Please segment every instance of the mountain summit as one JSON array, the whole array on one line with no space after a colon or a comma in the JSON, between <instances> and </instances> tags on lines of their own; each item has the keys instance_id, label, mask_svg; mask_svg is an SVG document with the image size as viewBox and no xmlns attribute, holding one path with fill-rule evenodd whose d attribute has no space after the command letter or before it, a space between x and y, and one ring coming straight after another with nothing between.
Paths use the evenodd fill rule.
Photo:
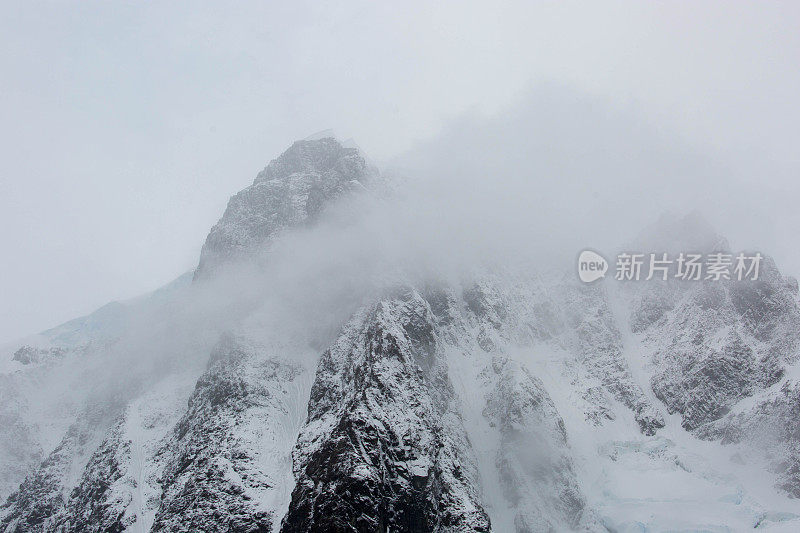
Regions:
<instances>
[{"instance_id":1,"label":"mountain summit","mask_svg":"<svg viewBox=\"0 0 800 533\"><path fill-rule=\"evenodd\" d=\"M223 216L210 232L203 246L194 279L201 279L222 263L246 259L267 248L281 230L312 223L326 204L349 190L362 187L370 181L371 172L357 148L346 148L331 136L313 140L298 141L258 174L253 184L231 198Z\"/></svg>"}]
</instances>

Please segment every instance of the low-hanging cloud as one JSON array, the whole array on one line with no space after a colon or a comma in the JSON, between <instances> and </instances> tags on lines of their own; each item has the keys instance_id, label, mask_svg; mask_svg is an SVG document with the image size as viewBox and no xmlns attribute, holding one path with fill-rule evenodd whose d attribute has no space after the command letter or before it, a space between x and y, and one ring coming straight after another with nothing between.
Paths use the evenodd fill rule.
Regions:
<instances>
[{"instance_id":1,"label":"low-hanging cloud","mask_svg":"<svg viewBox=\"0 0 800 533\"><path fill-rule=\"evenodd\" d=\"M164 302L136 304L123 339L97 355L105 363L88 362L82 372L92 373L103 395L135 394L141 383L187 367L200 372L214 344L222 333L248 328L276 346L303 346L299 351L320 353L357 308L396 284L467 283L472 276L499 269L571 269L577 253L587 247L606 250L629 240L665 212L704 211L713 222L727 221L718 215L753 200L746 195L752 187L729 171L730 167L703 155L700 150L655 127L635 111L561 87L545 86L529 93L522 101L497 116L465 115L451 122L438 137L383 165L383 175L364 192L335 202L315 225L285 232L254 262L231 265L210 281L179 289ZM736 233L740 228L730 225L719 229Z\"/></svg>"}]
</instances>

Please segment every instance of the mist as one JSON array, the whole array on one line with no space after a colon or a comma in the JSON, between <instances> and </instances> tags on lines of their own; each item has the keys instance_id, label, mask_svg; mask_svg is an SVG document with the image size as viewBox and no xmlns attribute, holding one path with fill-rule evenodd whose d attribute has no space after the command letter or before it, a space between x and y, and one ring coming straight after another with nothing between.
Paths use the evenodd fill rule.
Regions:
<instances>
[{"instance_id":1,"label":"mist","mask_svg":"<svg viewBox=\"0 0 800 533\"><path fill-rule=\"evenodd\" d=\"M253 261L230 264L209 280L179 288L165 301L134 303L122 339L83 363L75 379L85 381L84 371L92 375L104 402L123 393L137 395L139 385L178 372L201 373L215 344L224 334L244 331L273 349L313 360L329 346L347 320L362 306L399 286L467 286L482 276L503 272L572 275L577 254L585 248L612 251L633 240L666 212L680 217L693 212L700 215L735 246L776 242L768 224L749 226L755 216L763 220L781 206L777 192L750 180L688 141L653 126L633 109L554 84L536 87L503 112L491 116L473 112L451 122L439 136L379 165L380 172L362 191L333 202L315 224L285 231ZM792 265L791 248L761 249ZM788 208L776 215L786 221L795 215ZM72 387L73 379L63 379L61 387Z\"/></svg>"},{"instance_id":2,"label":"mist","mask_svg":"<svg viewBox=\"0 0 800 533\"><path fill-rule=\"evenodd\" d=\"M354 1L323 6L300 2L287 7L244 2L236 10L205 4L187 14L181 5L158 3L142 6L93 3L6 6L2 36L4 138L0 229L7 258L0 271L2 298L0 339L17 338L87 313L111 300L122 300L147 292L195 266L201 243L231 194L247 185L259 168L295 140L328 127L355 139L376 162L396 161L404 153L467 136L478 142L477 129L488 128L477 149L486 157L497 146L519 162L522 155L502 146L506 140L527 151L525 138L536 125L514 115L538 108L524 102L545 83L567 92L561 112L570 99L611 110L614 115L666 139L668 147L656 142L663 155L685 143L716 167L678 191L660 178L681 172L675 161L650 162L640 153L638 177L626 177L644 192L648 182L695 205L697 192L716 199L702 210L752 246L768 249L791 271L800 270L798 253L786 246L798 221L791 206L796 195L798 58L797 9L793 3L696 3L679 7L626 1L600 5L512 2L388 6ZM584 181L599 190L612 168L592 169L584 147L572 155ZM680 213L691 206L646 193L626 211L677 206ZM552 144L559 135L582 136L577 107L564 124L550 119ZM633 141L619 131L628 126L611 124L617 142ZM714 216L714 205L736 207ZM536 164L545 169L547 157L537 157ZM576 184L576 194L590 195Z\"/></svg>"}]
</instances>

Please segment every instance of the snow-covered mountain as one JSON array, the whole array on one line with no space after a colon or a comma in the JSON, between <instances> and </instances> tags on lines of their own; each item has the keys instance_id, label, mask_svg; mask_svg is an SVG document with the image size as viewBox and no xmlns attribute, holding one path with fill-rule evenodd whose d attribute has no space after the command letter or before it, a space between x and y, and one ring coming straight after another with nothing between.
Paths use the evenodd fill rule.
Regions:
<instances>
[{"instance_id":1,"label":"snow-covered mountain","mask_svg":"<svg viewBox=\"0 0 800 533\"><path fill-rule=\"evenodd\" d=\"M7 349L0 377L0 530L11 532L158 531L257 532L344 531L473 532L606 531L797 531L800 525L800 305L796 280L783 276L768 257L757 281L579 282L574 274L508 269L483 270L460 279L393 275L332 313L277 307L296 314L289 325L273 304L284 278L269 267L282 243L323 223L326 210L353 195L382 195L383 179L358 151L328 136L297 142L260 172L252 185L235 195L205 241L197 271L146 297L111 305ZM728 246L712 229L693 217L661 220L634 245L661 250L719 251Z\"/></svg>"}]
</instances>

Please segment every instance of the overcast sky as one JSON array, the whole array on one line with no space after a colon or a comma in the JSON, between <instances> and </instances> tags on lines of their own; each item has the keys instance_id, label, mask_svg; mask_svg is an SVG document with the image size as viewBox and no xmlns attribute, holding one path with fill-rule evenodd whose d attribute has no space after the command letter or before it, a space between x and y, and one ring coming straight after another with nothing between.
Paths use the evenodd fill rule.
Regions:
<instances>
[{"instance_id":1,"label":"overcast sky","mask_svg":"<svg viewBox=\"0 0 800 533\"><path fill-rule=\"evenodd\" d=\"M744 239L760 239L788 273L800 274L800 253L795 252L800 165L800 4L765 2L539 2L434 2L253 2L186 4L175 2L19 2L4 2L0 19L0 238L4 252L0 266L0 341L19 337L85 313L113 299L128 298L158 287L195 266L202 242L232 194L249 184L258 171L293 141L329 127L353 139L376 161L387 161L413 147L435 139L465 115L504 116L544 82L603 99L736 169L737 178L763 187L781 204L747 219L748 197L737 201L750 225L733 230Z\"/></svg>"}]
</instances>

